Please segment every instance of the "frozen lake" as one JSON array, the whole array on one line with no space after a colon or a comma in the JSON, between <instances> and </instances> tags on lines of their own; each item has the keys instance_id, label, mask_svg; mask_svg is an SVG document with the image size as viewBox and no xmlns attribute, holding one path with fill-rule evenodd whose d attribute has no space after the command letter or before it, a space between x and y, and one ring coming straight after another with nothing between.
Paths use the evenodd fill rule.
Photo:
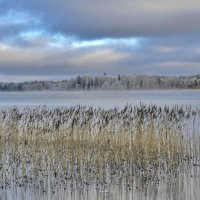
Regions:
<instances>
[{"instance_id":1,"label":"frozen lake","mask_svg":"<svg viewBox=\"0 0 200 200\"><path fill-rule=\"evenodd\" d=\"M139 105L140 103L147 104L155 104L159 106L163 106L166 105L170 106L177 105L182 106L180 105L187 106L191 105L194 107L200 107L200 90L144 90L142 91L57 91L59 92L53 91L31 92L0 92L0 107L18 106L20 107L29 106L33 106L46 105L51 107L66 106L73 106L78 104L82 105L107 108L112 108L116 106L120 108L127 104L135 105Z\"/></svg>"}]
</instances>

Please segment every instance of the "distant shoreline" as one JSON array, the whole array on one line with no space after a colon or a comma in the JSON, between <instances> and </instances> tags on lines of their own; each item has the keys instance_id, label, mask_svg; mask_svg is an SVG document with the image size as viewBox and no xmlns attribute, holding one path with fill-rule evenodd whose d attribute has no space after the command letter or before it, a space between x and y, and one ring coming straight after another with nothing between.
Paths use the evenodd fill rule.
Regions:
<instances>
[{"instance_id":1,"label":"distant shoreline","mask_svg":"<svg viewBox=\"0 0 200 200\"><path fill-rule=\"evenodd\" d=\"M108 76L104 75L105 76L79 76L67 80L57 81L36 81L16 83L14 82L0 82L0 92L5 91L85 91L112 90L116 91L129 90L185 90L189 90L194 89L192 90L200 89L200 75L172 77L170 76L157 76L135 75L119 75L115 77Z\"/></svg>"},{"instance_id":2,"label":"distant shoreline","mask_svg":"<svg viewBox=\"0 0 200 200\"><path fill-rule=\"evenodd\" d=\"M10 93L14 92L18 93L23 92L23 93L30 92L53 92L51 93L58 92L99 92L97 91L102 92L115 92L120 91L118 92L128 91L126 92L131 91L129 92L134 91L200 91L200 88L170 88L160 89L154 88L156 89L95 89L83 90L79 89L63 90L55 90L51 89L43 90L12 90L0 90L0 93Z\"/></svg>"}]
</instances>

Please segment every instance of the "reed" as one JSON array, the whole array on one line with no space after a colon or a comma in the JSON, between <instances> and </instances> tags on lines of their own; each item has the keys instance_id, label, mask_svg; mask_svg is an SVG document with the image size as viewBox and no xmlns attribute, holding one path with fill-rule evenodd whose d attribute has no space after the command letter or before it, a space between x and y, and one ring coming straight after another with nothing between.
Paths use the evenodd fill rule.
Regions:
<instances>
[{"instance_id":1,"label":"reed","mask_svg":"<svg viewBox=\"0 0 200 200\"><path fill-rule=\"evenodd\" d=\"M94 185L98 188L107 186L113 183L120 184L124 179L127 186L133 183L135 177L141 178L145 184L149 184L153 182L159 183L163 178L171 180L176 178L178 174L187 172L190 167L199 165L200 138L199 133L199 123L200 111L197 109L178 107L171 108L167 107L161 108L154 105L150 106L142 105L138 107L125 106L122 110L116 109L118 108L107 110L83 107L79 106L68 108L62 108L50 109L46 107L40 107L32 109L28 108L21 110L14 108L0 111L0 188L21 187L25 187L38 188L44 192L48 190L55 193L55 188L59 187L64 188L70 187L81 188L90 185Z\"/></svg>"}]
</instances>

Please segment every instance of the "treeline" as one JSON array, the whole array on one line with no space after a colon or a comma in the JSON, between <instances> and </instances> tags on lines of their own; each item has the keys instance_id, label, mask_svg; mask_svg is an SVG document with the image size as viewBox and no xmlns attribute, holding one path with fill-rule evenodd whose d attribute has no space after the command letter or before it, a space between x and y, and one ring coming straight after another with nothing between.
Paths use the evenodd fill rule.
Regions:
<instances>
[{"instance_id":1,"label":"treeline","mask_svg":"<svg viewBox=\"0 0 200 200\"><path fill-rule=\"evenodd\" d=\"M94 76L96 77L88 76L79 76L75 78L72 78L68 80L58 81L37 81L17 83L11 82L7 83L3 82L0 83L0 91L32 91L37 90L35 91L48 90L125 90L148 89L200 89L200 75L188 76L173 77L169 76L170 77L164 76L157 76L135 75L119 75L115 77L111 77L105 75L100 77Z\"/></svg>"}]
</instances>

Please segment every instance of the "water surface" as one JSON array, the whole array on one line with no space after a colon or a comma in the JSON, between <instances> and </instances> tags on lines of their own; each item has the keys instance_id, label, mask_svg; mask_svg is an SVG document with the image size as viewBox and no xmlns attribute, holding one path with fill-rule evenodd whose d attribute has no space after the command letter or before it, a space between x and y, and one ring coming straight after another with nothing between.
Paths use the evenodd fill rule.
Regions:
<instances>
[{"instance_id":1,"label":"water surface","mask_svg":"<svg viewBox=\"0 0 200 200\"><path fill-rule=\"evenodd\" d=\"M135 105L144 104L155 104L158 106L162 106L166 105L171 106L177 105L182 106L200 107L200 90L149 90L147 91L62 91L20 92L0 92L0 107L2 108L16 106L24 108L28 106L33 107L46 105L52 107L58 107L63 106L70 107L78 104L88 106L101 107L107 109L117 107L121 108L127 104ZM99 189L94 187L82 188L70 187L66 189L60 188L53 193L49 192L44 193L42 190L35 190L31 188L16 187L0 190L0 200L6 199L11 200L15 199L20 200L25 199L29 200L34 199L42 200L47 199L61 199L78 200L93 199L104 200L108 199L117 200L130 200L134 199L139 200L167 200L165 199L174 200L181 199L185 200L189 199L194 200L198 199L200 195L199 189L200 185L200 164L194 168L195 169L179 175L177 181L173 183L165 180L158 185L142 185L138 180L134 180L134 184L130 187L127 187L127 183L111 185L109 185L104 189ZM199 122L196 130L199 135Z\"/></svg>"},{"instance_id":2,"label":"water surface","mask_svg":"<svg viewBox=\"0 0 200 200\"><path fill-rule=\"evenodd\" d=\"M34 106L45 105L53 107L61 106L65 106L70 107L78 104L82 105L107 108L112 108L116 106L120 108L127 104L135 105L139 105L140 103L147 104L155 104L159 106L169 105L168 106L178 105L198 107L200 106L200 90L143 90L137 91L45 91L37 92L39 91L29 92L0 92L0 106L3 107L16 106Z\"/></svg>"}]
</instances>

